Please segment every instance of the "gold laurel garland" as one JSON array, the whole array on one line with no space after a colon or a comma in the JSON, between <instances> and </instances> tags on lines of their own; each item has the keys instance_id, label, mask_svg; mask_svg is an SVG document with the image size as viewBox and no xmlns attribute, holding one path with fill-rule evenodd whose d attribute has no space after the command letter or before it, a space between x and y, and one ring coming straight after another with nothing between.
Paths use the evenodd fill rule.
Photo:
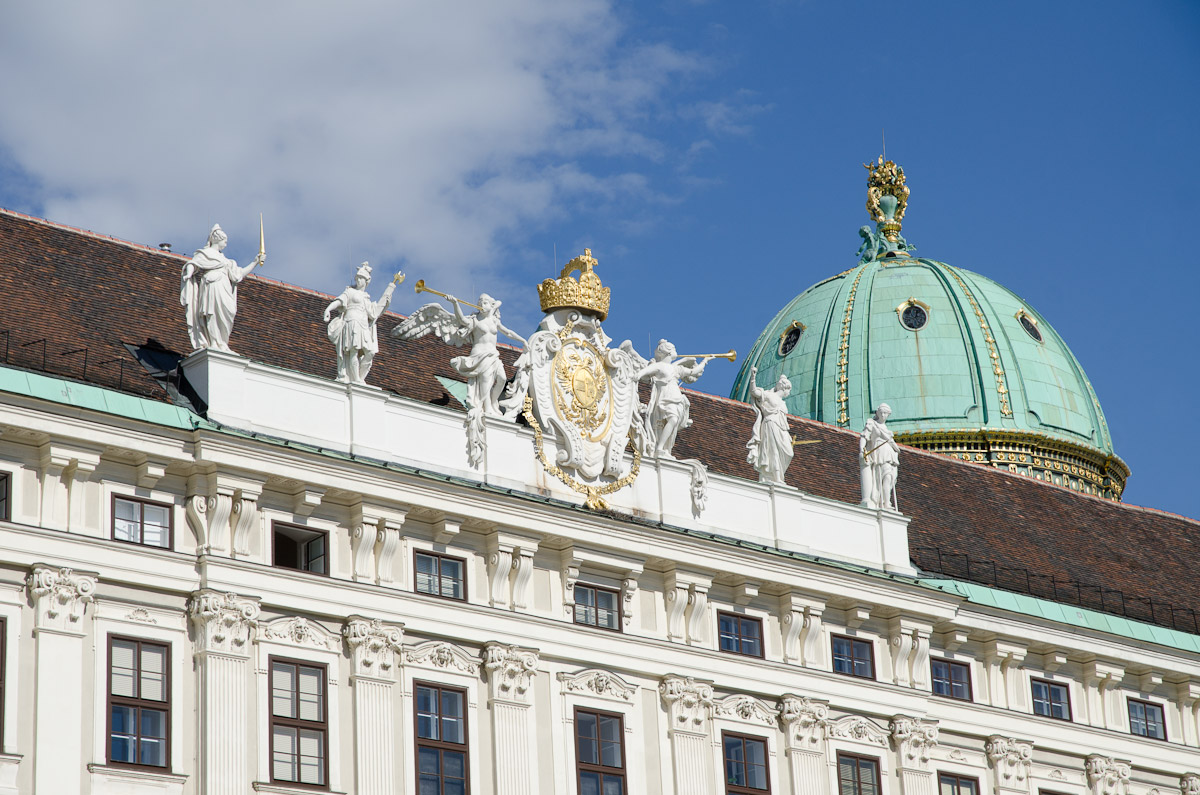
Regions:
<instances>
[{"instance_id":1,"label":"gold laurel garland","mask_svg":"<svg viewBox=\"0 0 1200 795\"><path fill-rule=\"evenodd\" d=\"M855 296L859 281L865 269L860 267L849 293L843 323L839 348L838 375L837 379L838 389L837 405L839 409L838 424L842 426L848 426L848 399L846 388L848 381L847 372L850 328Z\"/></svg>"},{"instance_id":2,"label":"gold laurel garland","mask_svg":"<svg viewBox=\"0 0 1200 795\"><path fill-rule=\"evenodd\" d=\"M566 485L575 491L585 495L585 505L592 510L603 510L608 508L607 502L603 499L603 495L611 494L632 483L638 475L640 470L641 454L636 445L633 446L634 459L630 471L623 477L611 483L601 486L595 486L581 483L563 471L559 466L550 464L544 452L543 441L543 432L533 413L533 400L531 396L525 398L523 414L535 434L534 444L537 456L546 471L556 477Z\"/></svg>"},{"instance_id":3,"label":"gold laurel garland","mask_svg":"<svg viewBox=\"0 0 1200 795\"><path fill-rule=\"evenodd\" d=\"M996 381L1001 413L1003 417L1012 417L1013 414L1008 397L1009 392L1006 385L1005 373L1001 365L998 351L989 326L982 312L971 291L964 281L954 269L944 263L939 263L957 282L965 294L976 316L988 348Z\"/></svg>"}]
</instances>

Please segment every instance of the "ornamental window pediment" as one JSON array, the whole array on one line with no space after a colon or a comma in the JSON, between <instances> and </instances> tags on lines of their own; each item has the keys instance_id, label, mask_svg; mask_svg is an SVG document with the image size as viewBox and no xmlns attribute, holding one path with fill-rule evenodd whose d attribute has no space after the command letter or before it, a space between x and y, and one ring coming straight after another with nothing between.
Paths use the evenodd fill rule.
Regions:
<instances>
[{"instance_id":1,"label":"ornamental window pediment","mask_svg":"<svg viewBox=\"0 0 1200 795\"><path fill-rule=\"evenodd\" d=\"M259 640L301 647L307 647L330 651L338 651L341 637L330 632L318 623L303 617L295 616L278 618L260 626Z\"/></svg>"}]
</instances>

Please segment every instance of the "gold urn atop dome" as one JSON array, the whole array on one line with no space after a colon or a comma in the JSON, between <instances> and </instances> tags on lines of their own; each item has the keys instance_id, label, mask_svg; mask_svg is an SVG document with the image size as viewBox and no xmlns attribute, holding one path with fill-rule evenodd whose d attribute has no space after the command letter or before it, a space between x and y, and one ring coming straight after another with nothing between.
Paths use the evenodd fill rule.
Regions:
<instances>
[{"instance_id":1,"label":"gold urn atop dome","mask_svg":"<svg viewBox=\"0 0 1200 795\"><path fill-rule=\"evenodd\" d=\"M904 170L893 161L886 160L881 155L876 163L863 165L869 172L867 209L869 214L880 226L880 231L892 243L897 242L910 191L907 185Z\"/></svg>"},{"instance_id":2,"label":"gold urn atop dome","mask_svg":"<svg viewBox=\"0 0 1200 795\"><path fill-rule=\"evenodd\" d=\"M599 278L593 271L598 261L591 256L591 249L585 249L584 254L573 259L565 265L558 279L546 279L537 287L542 311L548 313L563 309L577 309L585 313L594 315L601 320L606 319L610 303L610 288L604 287ZM580 273L577 281L571 274L575 271Z\"/></svg>"}]
</instances>

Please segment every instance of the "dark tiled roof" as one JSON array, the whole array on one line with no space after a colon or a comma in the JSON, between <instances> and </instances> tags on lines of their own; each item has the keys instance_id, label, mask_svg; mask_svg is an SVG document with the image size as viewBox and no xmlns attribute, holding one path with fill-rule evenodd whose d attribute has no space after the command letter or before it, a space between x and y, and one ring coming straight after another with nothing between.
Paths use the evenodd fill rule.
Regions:
<instances>
[{"instance_id":1,"label":"dark tiled roof","mask_svg":"<svg viewBox=\"0 0 1200 795\"><path fill-rule=\"evenodd\" d=\"M1161 623L1199 634L1200 582L1194 567L1200 556L1200 523L1178 516L1099 499L987 467L905 447L898 492L901 511L910 516L911 557L923 569ZM179 298L179 273L187 258L0 210L0 345L7 341L7 364L81 380L158 400L169 401L168 393L140 365L123 345L160 347L183 356L189 351ZM230 346L251 359L323 377L334 376L334 359L320 315L332 297L254 276L239 289L239 312ZM744 454L754 415L750 406L701 393L691 393L693 426L680 434L675 451L679 458L699 457L714 471L746 478L756 477ZM787 482L803 491L846 502L857 502L856 434L821 423L792 417L793 434L819 443L797 446ZM412 399L460 408L434 377L458 378L448 363L457 352L432 337L401 343L385 334L400 316L381 321L381 350L371 374L370 382ZM82 353L64 354L87 347L86 377ZM510 365L518 352L503 352Z\"/></svg>"}]
</instances>

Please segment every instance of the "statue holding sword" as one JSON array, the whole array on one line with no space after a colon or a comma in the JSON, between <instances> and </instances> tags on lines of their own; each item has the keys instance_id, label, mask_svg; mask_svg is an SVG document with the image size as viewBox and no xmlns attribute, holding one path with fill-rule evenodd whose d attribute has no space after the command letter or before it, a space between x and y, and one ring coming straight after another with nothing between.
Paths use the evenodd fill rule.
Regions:
<instances>
[{"instance_id":1,"label":"statue holding sword","mask_svg":"<svg viewBox=\"0 0 1200 795\"><path fill-rule=\"evenodd\" d=\"M877 408L873 417L867 419L859 440L859 456L862 497L861 505L867 508L897 510L895 490L899 464L899 450L892 431L886 427L886 422L892 411L888 404L882 402Z\"/></svg>"}]
</instances>

